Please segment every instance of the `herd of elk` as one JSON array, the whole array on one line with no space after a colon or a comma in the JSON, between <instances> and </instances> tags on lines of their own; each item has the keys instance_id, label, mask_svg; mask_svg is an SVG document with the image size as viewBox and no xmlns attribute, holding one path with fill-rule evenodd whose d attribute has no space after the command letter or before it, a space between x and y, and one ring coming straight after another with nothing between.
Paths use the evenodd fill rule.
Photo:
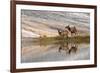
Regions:
<instances>
[{"instance_id":1,"label":"herd of elk","mask_svg":"<svg viewBox=\"0 0 100 73\"><path fill-rule=\"evenodd\" d=\"M68 37L68 36L70 33L72 38L74 35L77 35L77 30L75 26L71 27L69 25L67 26L66 26L64 30L62 30L58 29L58 33L59 35L64 37Z\"/></svg>"}]
</instances>

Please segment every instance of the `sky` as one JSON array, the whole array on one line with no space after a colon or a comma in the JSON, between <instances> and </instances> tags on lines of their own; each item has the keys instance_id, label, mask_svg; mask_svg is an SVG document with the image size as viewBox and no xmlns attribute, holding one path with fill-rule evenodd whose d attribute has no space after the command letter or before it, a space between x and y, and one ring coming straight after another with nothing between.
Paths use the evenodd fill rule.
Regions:
<instances>
[{"instance_id":1,"label":"sky","mask_svg":"<svg viewBox=\"0 0 100 73\"><path fill-rule=\"evenodd\" d=\"M45 35L50 37L57 36L58 34L57 29L65 30L63 29L68 25L72 27L74 26L81 32L85 34L86 32L89 33L90 19L90 15L89 13L75 12L59 11L51 11L35 10L23 10L22 8L21 12L21 16L22 32L22 37L37 37Z\"/></svg>"}]
</instances>

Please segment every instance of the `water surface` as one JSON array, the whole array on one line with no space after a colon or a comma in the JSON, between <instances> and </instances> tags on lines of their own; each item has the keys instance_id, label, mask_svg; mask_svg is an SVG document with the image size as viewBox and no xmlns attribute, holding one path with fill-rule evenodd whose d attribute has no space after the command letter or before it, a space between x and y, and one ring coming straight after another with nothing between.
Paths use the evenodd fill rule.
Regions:
<instances>
[{"instance_id":1,"label":"water surface","mask_svg":"<svg viewBox=\"0 0 100 73\"><path fill-rule=\"evenodd\" d=\"M83 43L69 42L71 43L67 42L53 43L46 44L48 43L43 43L39 42L37 43L31 39L32 40L23 39L22 42L21 57L21 62L24 63L39 62L44 62L59 61L67 61L82 60L86 60L90 59L90 48L89 43Z\"/></svg>"}]
</instances>

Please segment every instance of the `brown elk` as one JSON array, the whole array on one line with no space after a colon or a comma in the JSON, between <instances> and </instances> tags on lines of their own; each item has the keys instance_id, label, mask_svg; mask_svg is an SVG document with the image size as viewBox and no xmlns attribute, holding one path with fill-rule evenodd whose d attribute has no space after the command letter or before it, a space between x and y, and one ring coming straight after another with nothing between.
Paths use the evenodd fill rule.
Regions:
<instances>
[{"instance_id":1,"label":"brown elk","mask_svg":"<svg viewBox=\"0 0 100 73\"><path fill-rule=\"evenodd\" d=\"M58 28L58 34L63 37L68 37L68 32L69 34L68 30L59 30Z\"/></svg>"},{"instance_id":2,"label":"brown elk","mask_svg":"<svg viewBox=\"0 0 100 73\"><path fill-rule=\"evenodd\" d=\"M71 34L71 36L76 35L77 35L77 30L75 26L71 27L69 25L65 27L67 30L68 28L68 30Z\"/></svg>"}]
</instances>

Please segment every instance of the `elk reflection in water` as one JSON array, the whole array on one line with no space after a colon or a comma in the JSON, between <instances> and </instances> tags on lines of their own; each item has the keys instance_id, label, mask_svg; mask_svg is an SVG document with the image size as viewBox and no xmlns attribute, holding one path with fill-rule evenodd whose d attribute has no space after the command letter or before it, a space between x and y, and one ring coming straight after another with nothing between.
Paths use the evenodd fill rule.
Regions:
<instances>
[{"instance_id":1,"label":"elk reflection in water","mask_svg":"<svg viewBox=\"0 0 100 73\"><path fill-rule=\"evenodd\" d=\"M59 48L59 52L65 51L66 53L67 55L67 53L70 54L72 53L70 52L76 53L78 49L78 44L76 43L72 43L64 42L66 43L61 43L60 47Z\"/></svg>"},{"instance_id":2,"label":"elk reflection in water","mask_svg":"<svg viewBox=\"0 0 100 73\"><path fill-rule=\"evenodd\" d=\"M54 43L41 42L37 43L35 42L27 41L27 44L24 40L22 46L22 55L21 62L24 63L37 62L41 62L56 61L63 61L78 60L86 60L90 58L90 50L89 43L80 43L72 42L62 41L58 41Z\"/></svg>"}]
</instances>

